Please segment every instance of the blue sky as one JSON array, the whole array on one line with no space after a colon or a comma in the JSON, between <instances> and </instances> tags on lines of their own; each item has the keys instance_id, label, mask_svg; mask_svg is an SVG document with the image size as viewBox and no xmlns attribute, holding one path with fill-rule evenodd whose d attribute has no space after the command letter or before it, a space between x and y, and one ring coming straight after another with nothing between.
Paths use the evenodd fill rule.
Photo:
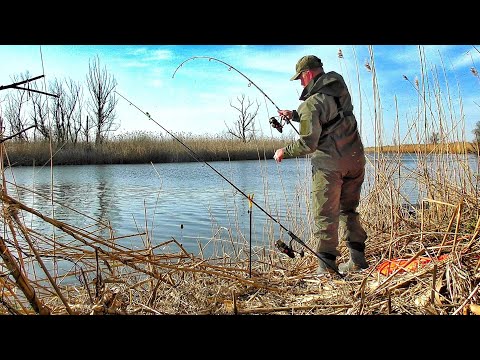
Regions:
<instances>
[{"instance_id":1,"label":"blue sky","mask_svg":"<svg viewBox=\"0 0 480 360\"><path fill-rule=\"evenodd\" d=\"M298 99L302 89L300 82L288 80L294 74L296 61L304 55L313 54L322 59L325 71L336 71L342 74L350 88L365 145L372 146L378 133L375 121L382 124L382 142L390 145L396 136L397 120L402 144L412 142L416 137L415 132L424 128L423 99L415 87L415 80L429 88L431 101L427 111L428 122L432 121L429 112L434 111L434 121L438 122L437 103L443 107L443 125L455 132L464 132L466 141L474 140L472 132L479 119L480 81L471 71L480 61L480 47L469 45L418 46L414 45L255 45L13 45L0 45L0 86L10 84L13 76L28 71L31 77L45 74L45 81L66 78L85 84L89 62L99 55L101 65L118 81L117 92L147 113L165 129L173 133L198 134L223 134L228 126L233 126L240 113L229 104L238 105L237 98L243 95L253 102L257 101L260 105L255 126L266 137L294 136L293 130L286 125L283 135L270 127L268 119L277 115L276 105L281 109L296 109L300 103ZM144 131L164 133L163 129L119 96L116 121L120 126L118 132ZM232 66L249 78L273 101L275 105L242 76L222 63L204 58L188 59L202 56L216 58ZM379 97L373 94L374 74L365 67L366 61L374 66ZM0 112L6 94L7 90L0 92ZM343 58L338 57L339 48L343 51ZM88 93L85 86L84 97Z\"/></svg>"}]
</instances>

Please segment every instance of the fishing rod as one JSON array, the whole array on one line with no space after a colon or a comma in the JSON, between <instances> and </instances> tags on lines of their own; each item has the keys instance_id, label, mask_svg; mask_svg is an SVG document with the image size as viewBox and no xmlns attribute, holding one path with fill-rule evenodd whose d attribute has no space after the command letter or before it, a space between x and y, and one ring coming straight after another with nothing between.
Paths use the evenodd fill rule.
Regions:
<instances>
[{"instance_id":1,"label":"fishing rod","mask_svg":"<svg viewBox=\"0 0 480 360\"><path fill-rule=\"evenodd\" d=\"M152 117L148 112L145 112L125 97L115 90L113 91L142 113L176 140L189 151L190 155L198 162L203 163L210 168L233 187L272 220L280 226L292 239L288 245L278 239L275 244L278 249L292 258L294 258L297 251L292 248L292 240L296 241L321 260L325 265L329 267L342 278L345 276L324 260L318 253L313 250L295 234L287 228L269 213L253 200L253 196L251 197L246 194L210 164L204 160L200 160L196 153L189 147L172 133L155 120ZM303 251L299 251L299 253L302 258L304 254Z\"/></svg>"},{"instance_id":2,"label":"fishing rod","mask_svg":"<svg viewBox=\"0 0 480 360\"><path fill-rule=\"evenodd\" d=\"M227 66L229 71L232 69L234 70L243 77L249 81L248 86L254 85L271 103L275 106L278 111L282 111L281 110L266 93L249 78L244 74L240 71L231 65L223 61L213 57L203 56L193 56L183 61L175 70L172 76L174 79L175 74L179 69L181 67L187 62L194 59L201 58L212 60L219 62ZM282 133L284 125L275 118L277 117L270 117L269 122L273 128L277 129L281 133ZM291 125L297 134L300 135L299 132L287 117L283 115L279 115L280 120Z\"/></svg>"}]
</instances>

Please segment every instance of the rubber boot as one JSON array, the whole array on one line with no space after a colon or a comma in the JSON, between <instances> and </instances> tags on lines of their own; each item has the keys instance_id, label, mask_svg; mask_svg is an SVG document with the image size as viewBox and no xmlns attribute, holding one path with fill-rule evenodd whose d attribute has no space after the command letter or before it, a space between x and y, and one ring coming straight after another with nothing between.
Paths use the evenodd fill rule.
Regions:
<instances>
[{"instance_id":1,"label":"rubber boot","mask_svg":"<svg viewBox=\"0 0 480 360\"><path fill-rule=\"evenodd\" d=\"M369 267L369 266L366 260L364 251L357 250L349 247L350 257L348 262L343 263L339 264L338 268L340 273L344 274L350 272L356 272L360 271Z\"/></svg>"},{"instance_id":2,"label":"rubber boot","mask_svg":"<svg viewBox=\"0 0 480 360\"><path fill-rule=\"evenodd\" d=\"M331 274L335 274L338 272L338 268L336 264L336 256L329 254L324 253L320 253L320 258L318 259L319 263L319 266L317 270L317 274L320 275Z\"/></svg>"}]
</instances>

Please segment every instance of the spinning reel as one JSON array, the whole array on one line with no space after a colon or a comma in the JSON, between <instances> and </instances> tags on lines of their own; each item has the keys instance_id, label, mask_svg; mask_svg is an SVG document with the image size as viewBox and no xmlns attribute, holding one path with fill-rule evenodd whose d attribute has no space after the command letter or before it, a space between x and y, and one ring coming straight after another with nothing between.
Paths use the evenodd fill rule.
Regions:
<instances>
[{"instance_id":1,"label":"spinning reel","mask_svg":"<svg viewBox=\"0 0 480 360\"><path fill-rule=\"evenodd\" d=\"M289 245L288 245L279 239L275 243L276 247L283 253L287 255L291 258L295 258L295 252L297 253L302 257L304 256L304 252L303 249L299 251L294 250L292 246L292 239L289 243Z\"/></svg>"},{"instance_id":2,"label":"spinning reel","mask_svg":"<svg viewBox=\"0 0 480 360\"><path fill-rule=\"evenodd\" d=\"M290 121L286 116L282 115L275 117L271 117L269 120L269 122L273 128L277 129L281 134L285 123L290 123ZM275 118L279 117L280 119L280 121L279 121ZM294 128L297 133L299 132ZM283 122L284 124L281 123Z\"/></svg>"},{"instance_id":3,"label":"spinning reel","mask_svg":"<svg viewBox=\"0 0 480 360\"><path fill-rule=\"evenodd\" d=\"M283 126L275 117L271 117L269 120L269 122L273 128L277 129L281 134L283 130Z\"/></svg>"}]
</instances>

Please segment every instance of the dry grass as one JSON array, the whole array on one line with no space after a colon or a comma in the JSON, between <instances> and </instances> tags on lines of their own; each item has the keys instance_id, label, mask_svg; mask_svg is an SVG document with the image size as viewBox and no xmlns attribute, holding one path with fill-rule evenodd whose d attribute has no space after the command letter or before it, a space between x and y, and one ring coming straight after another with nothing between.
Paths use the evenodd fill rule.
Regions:
<instances>
[{"instance_id":1,"label":"dry grass","mask_svg":"<svg viewBox=\"0 0 480 360\"><path fill-rule=\"evenodd\" d=\"M479 148L477 143L467 142L459 143L461 142L455 142L451 143L427 144L403 144L396 146L391 145L389 146L384 145L378 148L365 148L366 152L373 152L378 151L384 153L420 153L425 152L431 154L453 153L458 154L463 154L467 153L478 154Z\"/></svg>"},{"instance_id":2,"label":"dry grass","mask_svg":"<svg viewBox=\"0 0 480 360\"><path fill-rule=\"evenodd\" d=\"M59 165L114 164L123 164L187 162L197 161L197 159L208 161L244 160L258 159L260 155L271 159L276 149L282 146L287 141L285 136L281 139L263 139L259 138L245 143L237 139L233 139L225 136L196 135L183 133L174 135L178 140L182 141L185 145L171 137L148 132L131 132L131 133L115 136L101 144L97 144L81 142L77 143L51 144L47 141L35 141L31 142L13 141L6 143L10 164L14 166L40 166L48 164ZM186 151L186 146L192 151Z\"/></svg>"}]
</instances>

